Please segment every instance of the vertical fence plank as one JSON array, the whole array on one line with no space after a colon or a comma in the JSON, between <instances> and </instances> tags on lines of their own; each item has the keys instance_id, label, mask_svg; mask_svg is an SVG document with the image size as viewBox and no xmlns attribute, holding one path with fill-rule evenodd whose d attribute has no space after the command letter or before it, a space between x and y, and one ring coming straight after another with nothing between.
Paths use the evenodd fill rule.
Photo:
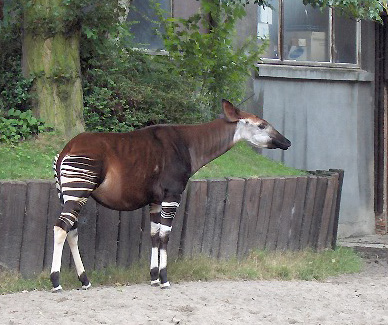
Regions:
<instances>
[{"instance_id":1,"label":"vertical fence plank","mask_svg":"<svg viewBox=\"0 0 388 325\"><path fill-rule=\"evenodd\" d=\"M237 249L242 208L242 204L244 199L244 194L245 182L243 179L235 178L229 178L228 181L227 194L227 198L225 206L224 221L223 219L222 228L220 245L219 258L228 258L236 256L237 252Z\"/></svg>"},{"instance_id":2,"label":"vertical fence plank","mask_svg":"<svg viewBox=\"0 0 388 325\"><path fill-rule=\"evenodd\" d=\"M324 200L321 218L320 226L318 231L317 246L317 250L322 250L326 248L326 244L329 233L329 228L331 220L332 215L333 197L335 191L335 187L337 184L336 177L332 175L328 179L326 193Z\"/></svg>"},{"instance_id":3,"label":"vertical fence plank","mask_svg":"<svg viewBox=\"0 0 388 325\"><path fill-rule=\"evenodd\" d=\"M332 179L333 177L334 186L334 190L333 195L331 199L332 201L330 215L330 222L328 226L328 235L327 235L325 247L329 248L329 247L334 249L336 247L332 247L333 236L335 231L334 229L335 219L335 214L337 202L338 189L339 185L339 174L333 172Z\"/></svg>"},{"instance_id":4,"label":"vertical fence plank","mask_svg":"<svg viewBox=\"0 0 388 325\"><path fill-rule=\"evenodd\" d=\"M27 186L25 182L0 182L0 265L13 270L19 270L21 250L25 209Z\"/></svg>"},{"instance_id":5,"label":"vertical fence plank","mask_svg":"<svg viewBox=\"0 0 388 325\"><path fill-rule=\"evenodd\" d=\"M247 254L249 250L253 248L253 243L257 235L255 231L257 219L259 203L260 201L261 179L252 178L250 179L246 179L244 200L243 204L243 208L241 217L239 235L237 255L241 257Z\"/></svg>"},{"instance_id":6,"label":"vertical fence plank","mask_svg":"<svg viewBox=\"0 0 388 325\"><path fill-rule=\"evenodd\" d=\"M188 198L189 202L186 209L186 218L183 242L182 252L184 256L189 257L197 255L201 252L205 223L206 212L207 196L207 180L192 180L188 190Z\"/></svg>"},{"instance_id":7,"label":"vertical fence plank","mask_svg":"<svg viewBox=\"0 0 388 325\"><path fill-rule=\"evenodd\" d=\"M227 183L226 179L214 179L209 182L208 187L208 194L206 216L206 226L204 230L203 240L202 245L202 254L213 257L218 257L219 252L221 231L222 222L224 214L226 193L227 187Z\"/></svg>"},{"instance_id":8,"label":"vertical fence plank","mask_svg":"<svg viewBox=\"0 0 388 325\"><path fill-rule=\"evenodd\" d=\"M277 240L279 231L279 227L281 223L281 213L284 196L285 182L285 178L276 178L275 181L274 190L272 200L272 204L268 229L266 240L265 248L268 250L275 250L277 245Z\"/></svg>"},{"instance_id":9,"label":"vertical fence plank","mask_svg":"<svg viewBox=\"0 0 388 325\"><path fill-rule=\"evenodd\" d=\"M81 210L78 222L79 236L79 248L83 263L86 270L95 268L96 244L97 220L97 204L95 200L90 197L85 205Z\"/></svg>"},{"instance_id":10,"label":"vertical fence plank","mask_svg":"<svg viewBox=\"0 0 388 325\"><path fill-rule=\"evenodd\" d=\"M187 189L183 192L181 200L180 205L177 210L177 212L172 224L172 229L168 245L168 255L169 261L178 258L181 253L181 245L182 233L185 216L186 205L187 199Z\"/></svg>"},{"instance_id":11,"label":"vertical fence plank","mask_svg":"<svg viewBox=\"0 0 388 325\"><path fill-rule=\"evenodd\" d=\"M306 196L301 232L300 241L300 249L303 249L307 247L309 242L309 237L313 216L313 212L315 199L315 195L317 186L317 177L312 175L308 177Z\"/></svg>"},{"instance_id":12,"label":"vertical fence plank","mask_svg":"<svg viewBox=\"0 0 388 325\"><path fill-rule=\"evenodd\" d=\"M24 222L22 247L20 261L20 271L23 276L28 277L38 274L43 271L47 223L50 188L50 182L38 181L31 181L27 183L27 188L26 211Z\"/></svg>"},{"instance_id":13,"label":"vertical fence plank","mask_svg":"<svg viewBox=\"0 0 388 325\"><path fill-rule=\"evenodd\" d=\"M317 247L319 234L319 230L321 226L322 216L327 188L328 182L328 177L319 177L317 182L316 195L314 200L314 204L313 215L310 231L309 237L308 246L316 249Z\"/></svg>"},{"instance_id":14,"label":"vertical fence plank","mask_svg":"<svg viewBox=\"0 0 388 325\"><path fill-rule=\"evenodd\" d=\"M276 250L287 250L288 246L289 239L291 235L291 224L292 224L295 212L295 194L297 182L297 177L290 177L285 179L285 185L284 190L283 201L280 216L280 222L277 241Z\"/></svg>"},{"instance_id":15,"label":"vertical fence plank","mask_svg":"<svg viewBox=\"0 0 388 325\"><path fill-rule=\"evenodd\" d=\"M261 250L265 248L266 239L269 228L270 219L271 213L272 202L274 191L275 178L262 178L262 184L260 194L258 213L257 217L257 221L255 229L257 236L254 242L254 247Z\"/></svg>"},{"instance_id":16,"label":"vertical fence plank","mask_svg":"<svg viewBox=\"0 0 388 325\"><path fill-rule=\"evenodd\" d=\"M288 242L288 248L294 251L298 249L300 244L301 236L301 230L303 219L303 215L305 204L306 193L307 187L307 181L308 181L307 177L297 177L297 183L295 192L294 205L294 210L293 217L291 221L289 237Z\"/></svg>"},{"instance_id":17,"label":"vertical fence plank","mask_svg":"<svg viewBox=\"0 0 388 325\"><path fill-rule=\"evenodd\" d=\"M109 209L101 205L97 205L98 217L97 216L96 247L96 254L95 265L97 269L101 269L106 267L110 265L116 265L117 250L118 228L120 219L118 211Z\"/></svg>"},{"instance_id":18,"label":"vertical fence plank","mask_svg":"<svg viewBox=\"0 0 388 325\"><path fill-rule=\"evenodd\" d=\"M150 221L149 206L147 206L142 208L142 221L141 234L140 255L140 259L143 260L149 261L150 260L151 252L151 244L150 225Z\"/></svg>"},{"instance_id":19,"label":"vertical fence plank","mask_svg":"<svg viewBox=\"0 0 388 325\"><path fill-rule=\"evenodd\" d=\"M336 199L335 204L335 208L333 216L333 225L331 229L332 233L332 237L331 246L332 249L335 249L336 246L337 236L339 217L341 199L343 182L344 176L344 170L336 169L330 169L329 171L333 172L338 173L338 183Z\"/></svg>"},{"instance_id":20,"label":"vertical fence plank","mask_svg":"<svg viewBox=\"0 0 388 325\"><path fill-rule=\"evenodd\" d=\"M120 224L118 248L117 261L118 266L127 267L134 263L139 261L140 255L141 228L142 218L142 209L138 209L133 211L120 211Z\"/></svg>"}]
</instances>

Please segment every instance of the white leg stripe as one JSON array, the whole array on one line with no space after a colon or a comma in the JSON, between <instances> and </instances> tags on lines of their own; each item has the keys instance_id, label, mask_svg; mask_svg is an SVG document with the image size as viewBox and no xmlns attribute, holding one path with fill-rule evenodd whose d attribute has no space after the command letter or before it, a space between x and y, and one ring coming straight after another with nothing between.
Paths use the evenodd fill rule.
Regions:
<instances>
[{"instance_id":1,"label":"white leg stripe","mask_svg":"<svg viewBox=\"0 0 388 325\"><path fill-rule=\"evenodd\" d=\"M61 268L61 261L64 242L66 238L67 234L62 228L55 226L54 229L54 244L53 259L52 264L51 273L55 272L59 272Z\"/></svg>"},{"instance_id":2,"label":"white leg stripe","mask_svg":"<svg viewBox=\"0 0 388 325\"><path fill-rule=\"evenodd\" d=\"M159 267L158 266L159 252L159 248L157 247L153 247L151 251L151 258L150 269Z\"/></svg>"},{"instance_id":3,"label":"white leg stripe","mask_svg":"<svg viewBox=\"0 0 388 325\"><path fill-rule=\"evenodd\" d=\"M180 203L178 202L162 202L162 207L179 207Z\"/></svg>"},{"instance_id":4,"label":"white leg stripe","mask_svg":"<svg viewBox=\"0 0 388 325\"><path fill-rule=\"evenodd\" d=\"M152 236L156 235L159 231L161 226L160 223L151 222L150 225L151 223L151 236Z\"/></svg>"},{"instance_id":5,"label":"white leg stripe","mask_svg":"<svg viewBox=\"0 0 388 325\"><path fill-rule=\"evenodd\" d=\"M81 258L79 251L78 244L78 237L77 230L73 230L68 233L68 237L67 237L70 248L73 258L76 268L78 276L79 276L85 271Z\"/></svg>"},{"instance_id":6,"label":"white leg stripe","mask_svg":"<svg viewBox=\"0 0 388 325\"><path fill-rule=\"evenodd\" d=\"M159 270L164 269L167 267L167 254L166 250L162 249L160 251L160 259Z\"/></svg>"},{"instance_id":7,"label":"white leg stripe","mask_svg":"<svg viewBox=\"0 0 388 325\"><path fill-rule=\"evenodd\" d=\"M162 237L162 238L166 236L167 235L169 235L172 229L172 227L171 226L161 225L160 226L160 237Z\"/></svg>"}]
</instances>

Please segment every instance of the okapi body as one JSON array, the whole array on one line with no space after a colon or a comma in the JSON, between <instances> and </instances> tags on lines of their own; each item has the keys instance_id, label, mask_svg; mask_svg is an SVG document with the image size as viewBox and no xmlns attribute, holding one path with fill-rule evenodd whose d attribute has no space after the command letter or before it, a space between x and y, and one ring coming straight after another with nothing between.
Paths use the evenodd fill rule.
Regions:
<instances>
[{"instance_id":1,"label":"okapi body","mask_svg":"<svg viewBox=\"0 0 388 325\"><path fill-rule=\"evenodd\" d=\"M152 246L150 272L152 285L159 285L163 288L169 287L167 276L167 245L173 219L180 202L182 194L190 177L201 167L227 151L237 142L244 139L257 147L274 149L279 148L285 150L291 145L290 141L273 128L269 123L252 114L241 111L227 101L222 101L224 117L208 123L193 125L157 125L126 133L83 133L72 139L55 159L54 167L57 186L63 209L54 228L54 246L51 276L54 291L62 290L59 279L63 246L67 237L78 275L84 289L91 287L78 250L77 219L81 208L90 196L103 205L111 209L131 211L146 205L150 205L151 235Z\"/></svg>"}]
</instances>

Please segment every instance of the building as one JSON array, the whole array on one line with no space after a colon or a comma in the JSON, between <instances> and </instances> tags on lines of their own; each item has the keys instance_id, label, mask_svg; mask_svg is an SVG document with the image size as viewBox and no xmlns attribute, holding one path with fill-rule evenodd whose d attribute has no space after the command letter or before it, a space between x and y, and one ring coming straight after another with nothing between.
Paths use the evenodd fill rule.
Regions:
<instances>
[{"instance_id":1,"label":"building","mask_svg":"<svg viewBox=\"0 0 388 325\"><path fill-rule=\"evenodd\" d=\"M319 10L303 4L302 0L272 0L273 9L265 9L253 4L248 5L247 15L238 27L239 39L249 35L269 38L269 47L248 87L254 96L244 104L245 108L267 119L293 142L292 149L285 152L267 151L262 153L273 159L283 161L286 165L307 170L327 169L332 168L345 170L339 226L339 237L387 232L387 131L387 81L388 76L387 51L387 27L374 22L358 21L339 16L331 9ZM187 17L198 10L200 2L194 0L176 1L161 1L163 7L175 17ZM140 43L148 43L151 50L160 47L160 41L150 32L146 33L142 22L134 33ZM131 3L140 10L130 13L132 20L140 17L138 12L149 12L150 8L144 1L135 0Z\"/></svg>"}]
</instances>

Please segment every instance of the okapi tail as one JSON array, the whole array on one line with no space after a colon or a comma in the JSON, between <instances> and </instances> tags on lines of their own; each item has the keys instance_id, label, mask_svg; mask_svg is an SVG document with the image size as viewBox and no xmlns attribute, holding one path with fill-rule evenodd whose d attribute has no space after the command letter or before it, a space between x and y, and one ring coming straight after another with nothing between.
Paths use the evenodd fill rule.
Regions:
<instances>
[{"instance_id":1,"label":"okapi tail","mask_svg":"<svg viewBox=\"0 0 388 325\"><path fill-rule=\"evenodd\" d=\"M62 192L61 187L59 171L60 170L58 164L59 154L57 154L54 159L53 163L54 177L56 185L57 193L60 200L62 206L64 205L64 201Z\"/></svg>"}]
</instances>

